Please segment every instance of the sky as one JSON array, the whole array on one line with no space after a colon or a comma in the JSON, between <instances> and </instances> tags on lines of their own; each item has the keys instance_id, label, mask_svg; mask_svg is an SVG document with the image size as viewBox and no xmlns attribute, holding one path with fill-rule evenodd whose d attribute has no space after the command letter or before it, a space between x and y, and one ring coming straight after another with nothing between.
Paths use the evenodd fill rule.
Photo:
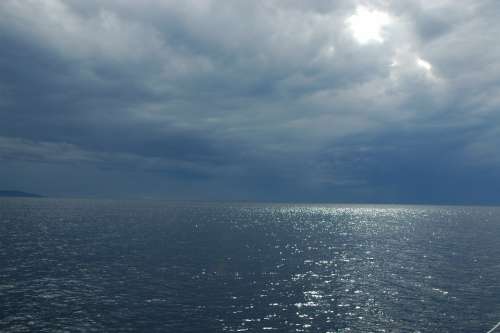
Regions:
<instances>
[{"instance_id":1,"label":"sky","mask_svg":"<svg viewBox=\"0 0 500 333\"><path fill-rule=\"evenodd\" d=\"M0 189L21 190L57 197L158 198L177 200L228 200L322 202L463 204L500 204L500 3L496 0L375 0L371 1L339 0L284 1L272 0L141 0L1 0L0 5Z\"/></svg>"}]
</instances>

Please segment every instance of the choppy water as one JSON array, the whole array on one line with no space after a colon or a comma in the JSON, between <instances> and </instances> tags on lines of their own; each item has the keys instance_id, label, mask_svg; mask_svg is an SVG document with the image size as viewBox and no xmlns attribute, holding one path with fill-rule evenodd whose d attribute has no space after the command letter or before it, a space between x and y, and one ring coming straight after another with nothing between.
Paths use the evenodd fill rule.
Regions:
<instances>
[{"instance_id":1,"label":"choppy water","mask_svg":"<svg viewBox=\"0 0 500 333\"><path fill-rule=\"evenodd\" d=\"M244 332L278 331L284 332L485 332L500 320L500 208L402 206L353 206L185 203L31 199L1 199L0 204L0 332L45 331Z\"/></svg>"}]
</instances>

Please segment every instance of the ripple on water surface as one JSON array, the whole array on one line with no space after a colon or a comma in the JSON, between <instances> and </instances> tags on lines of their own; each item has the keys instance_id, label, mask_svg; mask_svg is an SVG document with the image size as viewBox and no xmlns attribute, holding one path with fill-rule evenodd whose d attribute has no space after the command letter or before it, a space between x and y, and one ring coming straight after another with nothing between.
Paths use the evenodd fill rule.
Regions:
<instances>
[{"instance_id":1,"label":"ripple on water surface","mask_svg":"<svg viewBox=\"0 0 500 333\"><path fill-rule=\"evenodd\" d=\"M0 331L106 331L247 332L272 331L289 332L487 332L500 318L500 209L484 207L371 206L224 204L28 199L1 199L0 207Z\"/></svg>"}]
</instances>

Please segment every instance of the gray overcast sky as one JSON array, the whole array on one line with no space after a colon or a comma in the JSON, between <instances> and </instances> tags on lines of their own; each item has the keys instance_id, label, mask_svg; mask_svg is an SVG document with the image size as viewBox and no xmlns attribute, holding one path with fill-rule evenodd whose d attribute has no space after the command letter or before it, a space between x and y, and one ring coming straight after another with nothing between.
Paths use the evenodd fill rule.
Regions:
<instances>
[{"instance_id":1,"label":"gray overcast sky","mask_svg":"<svg viewBox=\"0 0 500 333\"><path fill-rule=\"evenodd\" d=\"M329 1L145 0L141 1L95 0L1 0L0 11L0 188L26 190L54 196L77 196L222 200L437 203L500 203L500 5L498 1L417 0Z\"/></svg>"}]
</instances>

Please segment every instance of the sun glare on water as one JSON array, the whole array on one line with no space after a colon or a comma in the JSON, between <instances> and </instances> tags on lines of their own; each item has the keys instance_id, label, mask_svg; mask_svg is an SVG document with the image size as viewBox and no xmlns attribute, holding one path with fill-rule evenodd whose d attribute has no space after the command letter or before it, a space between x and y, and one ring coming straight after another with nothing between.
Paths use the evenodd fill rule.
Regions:
<instances>
[{"instance_id":1,"label":"sun glare on water","mask_svg":"<svg viewBox=\"0 0 500 333\"><path fill-rule=\"evenodd\" d=\"M362 44L373 42L381 43L384 41L383 32L383 28L391 22L390 16L384 12L376 10L372 10L366 7L358 6L355 14L346 19L346 23L349 27L355 39Z\"/></svg>"}]
</instances>

